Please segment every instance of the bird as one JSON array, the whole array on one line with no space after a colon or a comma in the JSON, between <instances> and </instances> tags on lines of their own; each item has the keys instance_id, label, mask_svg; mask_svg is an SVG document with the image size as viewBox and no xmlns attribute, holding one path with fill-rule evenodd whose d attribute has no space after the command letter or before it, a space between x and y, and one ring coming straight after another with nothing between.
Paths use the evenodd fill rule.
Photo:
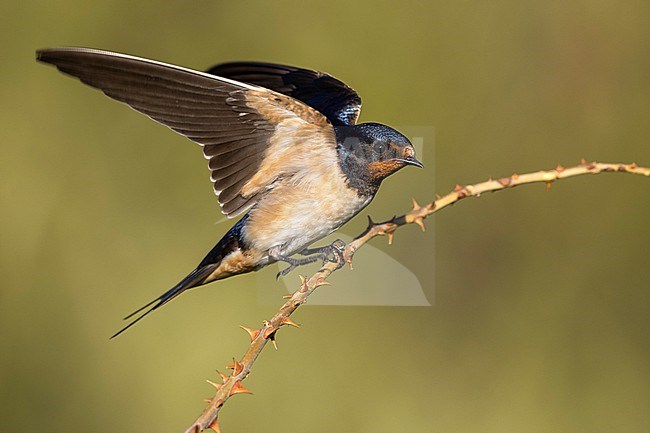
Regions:
<instances>
[{"instance_id":1,"label":"bird","mask_svg":"<svg viewBox=\"0 0 650 433\"><path fill-rule=\"evenodd\" d=\"M125 54L90 48L62 47L36 50L36 60L46 63L140 112L201 146L211 174L210 178L222 212L229 218L241 216L192 271L169 290L124 318L131 321L110 338L117 336L185 291L211 282L257 270L276 262L285 262L289 266L277 275L285 275L295 267L321 259L341 262L341 242L320 248L308 248L313 243L334 232L356 215L372 201L384 179L406 166L424 167L416 157L413 145L405 135L388 126L375 122L357 123L361 108L361 98L352 88L327 73L281 64L247 61L223 63L202 71ZM291 257L298 253L306 257Z\"/></svg>"}]
</instances>

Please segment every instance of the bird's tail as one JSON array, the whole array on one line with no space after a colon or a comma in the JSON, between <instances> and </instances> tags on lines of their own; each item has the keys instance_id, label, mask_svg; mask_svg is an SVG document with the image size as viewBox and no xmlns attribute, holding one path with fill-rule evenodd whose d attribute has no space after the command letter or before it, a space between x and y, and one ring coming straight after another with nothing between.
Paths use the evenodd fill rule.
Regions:
<instances>
[{"instance_id":1,"label":"bird's tail","mask_svg":"<svg viewBox=\"0 0 650 433\"><path fill-rule=\"evenodd\" d=\"M212 249L201 262L194 271L193 271L177 284L169 290L150 302L124 318L124 320L128 320L145 310L145 311L123 328L111 337L111 339L119 335L153 311L159 308L186 290L199 286L218 279L224 278L233 274L233 272L226 271L212 275L222 264L223 259L233 254L240 253L245 246L242 240L242 229L247 220L248 216L247 214L234 225ZM258 263L253 260L245 266L240 266L239 271L234 273L243 273L254 270Z\"/></svg>"},{"instance_id":2,"label":"bird's tail","mask_svg":"<svg viewBox=\"0 0 650 433\"><path fill-rule=\"evenodd\" d=\"M172 288L147 304L125 317L124 320L128 320L139 313L146 309L145 311L116 333L110 337L112 339L118 336L153 311L159 308L186 290L203 284L208 276L212 273L219 264L217 263L198 267Z\"/></svg>"}]
</instances>

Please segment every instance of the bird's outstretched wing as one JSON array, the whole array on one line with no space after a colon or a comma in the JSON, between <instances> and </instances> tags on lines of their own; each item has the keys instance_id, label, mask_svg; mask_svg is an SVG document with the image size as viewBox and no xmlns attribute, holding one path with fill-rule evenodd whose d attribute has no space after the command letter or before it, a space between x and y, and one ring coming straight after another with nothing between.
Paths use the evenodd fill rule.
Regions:
<instances>
[{"instance_id":1,"label":"bird's outstretched wing","mask_svg":"<svg viewBox=\"0 0 650 433\"><path fill-rule=\"evenodd\" d=\"M326 73L290 66L270 63L256 62L234 62L220 64L211 68L206 72L219 76L267 88L279 93L285 94L301 101L322 113L335 125L354 125L359 117L362 102L360 96L351 88L344 83Z\"/></svg>"},{"instance_id":2,"label":"bird's outstretched wing","mask_svg":"<svg viewBox=\"0 0 650 433\"><path fill-rule=\"evenodd\" d=\"M295 99L269 89L190 69L142 58L112 52L83 48L53 48L37 51L37 60L55 65L59 70L103 91L107 96L122 102L201 145L209 164L213 185L223 212L230 217L240 214L255 204L277 179L293 176L307 169L304 162L326 156L330 159L336 151L336 141L332 125L323 114Z\"/></svg>"}]
</instances>

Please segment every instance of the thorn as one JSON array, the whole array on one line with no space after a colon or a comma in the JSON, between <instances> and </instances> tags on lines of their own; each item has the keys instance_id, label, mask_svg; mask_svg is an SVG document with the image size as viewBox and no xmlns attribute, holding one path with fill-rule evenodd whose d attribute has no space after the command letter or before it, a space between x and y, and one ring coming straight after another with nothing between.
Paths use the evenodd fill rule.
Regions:
<instances>
[{"instance_id":1,"label":"thorn","mask_svg":"<svg viewBox=\"0 0 650 433\"><path fill-rule=\"evenodd\" d=\"M552 182L550 181L546 181L546 191L550 190L551 188L551 186Z\"/></svg>"},{"instance_id":2,"label":"thorn","mask_svg":"<svg viewBox=\"0 0 650 433\"><path fill-rule=\"evenodd\" d=\"M586 165L586 161L583 157L580 161L581 166L582 165Z\"/></svg>"},{"instance_id":3,"label":"thorn","mask_svg":"<svg viewBox=\"0 0 650 433\"><path fill-rule=\"evenodd\" d=\"M370 215L367 216L368 220L368 225L367 229L371 229L375 224Z\"/></svg>"},{"instance_id":4,"label":"thorn","mask_svg":"<svg viewBox=\"0 0 650 433\"><path fill-rule=\"evenodd\" d=\"M274 327L266 327L268 328L264 329L263 336L264 339L268 339L275 331L276 330L272 328Z\"/></svg>"},{"instance_id":5,"label":"thorn","mask_svg":"<svg viewBox=\"0 0 650 433\"><path fill-rule=\"evenodd\" d=\"M492 176L491 178L490 176L487 181L488 182L492 182L493 180Z\"/></svg>"},{"instance_id":6,"label":"thorn","mask_svg":"<svg viewBox=\"0 0 650 433\"><path fill-rule=\"evenodd\" d=\"M252 341L254 340L259 336L260 330L254 330L250 328L240 325L239 327L248 333Z\"/></svg>"},{"instance_id":7,"label":"thorn","mask_svg":"<svg viewBox=\"0 0 650 433\"><path fill-rule=\"evenodd\" d=\"M271 338L271 342L273 345L276 351L278 350L277 344L275 338Z\"/></svg>"},{"instance_id":8,"label":"thorn","mask_svg":"<svg viewBox=\"0 0 650 433\"><path fill-rule=\"evenodd\" d=\"M300 328L300 325L292 321L290 318L286 317L281 320L282 325L287 325L292 326L298 328Z\"/></svg>"},{"instance_id":9,"label":"thorn","mask_svg":"<svg viewBox=\"0 0 650 433\"><path fill-rule=\"evenodd\" d=\"M307 283L308 279L304 276L303 275L299 275L299 276L301 283L301 289L306 289L307 287Z\"/></svg>"},{"instance_id":10,"label":"thorn","mask_svg":"<svg viewBox=\"0 0 650 433\"><path fill-rule=\"evenodd\" d=\"M416 224L421 228L423 232L427 230L426 229L422 217L417 217L415 218L414 218L413 222Z\"/></svg>"},{"instance_id":11,"label":"thorn","mask_svg":"<svg viewBox=\"0 0 650 433\"><path fill-rule=\"evenodd\" d=\"M413 211L417 211L421 208L417 201L413 198L412 197Z\"/></svg>"},{"instance_id":12,"label":"thorn","mask_svg":"<svg viewBox=\"0 0 650 433\"><path fill-rule=\"evenodd\" d=\"M435 196L436 200L440 200L442 197L438 194L436 192Z\"/></svg>"},{"instance_id":13,"label":"thorn","mask_svg":"<svg viewBox=\"0 0 650 433\"><path fill-rule=\"evenodd\" d=\"M391 245L392 245L394 233L394 230L386 233L388 237L388 244Z\"/></svg>"},{"instance_id":14,"label":"thorn","mask_svg":"<svg viewBox=\"0 0 650 433\"><path fill-rule=\"evenodd\" d=\"M558 164L556 168L554 169L558 172L561 172L565 170L565 166L564 168L563 166Z\"/></svg>"},{"instance_id":15,"label":"thorn","mask_svg":"<svg viewBox=\"0 0 650 433\"><path fill-rule=\"evenodd\" d=\"M274 329L273 327L266 329L264 333L264 338L267 339L274 340L275 338L275 334L277 330L277 328Z\"/></svg>"},{"instance_id":16,"label":"thorn","mask_svg":"<svg viewBox=\"0 0 650 433\"><path fill-rule=\"evenodd\" d=\"M206 382L210 384L216 388L217 390L221 385L212 381L208 379L206 379Z\"/></svg>"},{"instance_id":17,"label":"thorn","mask_svg":"<svg viewBox=\"0 0 650 433\"><path fill-rule=\"evenodd\" d=\"M453 190L454 192L458 192L462 190L464 188L461 185L457 184L456 185Z\"/></svg>"},{"instance_id":18,"label":"thorn","mask_svg":"<svg viewBox=\"0 0 650 433\"><path fill-rule=\"evenodd\" d=\"M233 364L226 367L233 370L235 376L239 374L243 371L243 364L238 361L234 358L233 359Z\"/></svg>"},{"instance_id":19,"label":"thorn","mask_svg":"<svg viewBox=\"0 0 650 433\"><path fill-rule=\"evenodd\" d=\"M216 371L220 377L223 383L224 382L227 380L228 376L225 375L218 370L216 370Z\"/></svg>"},{"instance_id":20,"label":"thorn","mask_svg":"<svg viewBox=\"0 0 650 433\"><path fill-rule=\"evenodd\" d=\"M242 385L241 380L237 380L239 381L236 381L233 387L230 392L229 396L232 396L239 393L244 393L251 394L253 393Z\"/></svg>"},{"instance_id":21,"label":"thorn","mask_svg":"<svg viewBox=\"0 0 650 433\"><path fill-rule=\"evenodd\" d=\"M221 433L221 432L217 419L215 419L209 426L209 428L215 431L215 433Z\"/></svg>"},{"instance_id":22,"label":"thorn","mask_svg":"<svg viewBox=\"0 0 650 433\"><path fill-rule=\"evenodd\" d=\"M351 251L347 254L344 254L344 259L345 263L349 265L349 269L352 270L353 270L353 263L352 265L354 253L356 252L356 248L353 247L349 250ZM319 280L324 280L323 278L319 278Z\"/></svg>"},{"instance_id":23,"label":"thorn","mask_svg":"<svg viewBox=\"0 0 650 433\"><path fill-rule=\"evenodd\" d=\"M293 295L291 294L286 294L288 295L283 295L282 298L284 299L288 299L292 298Z\"/></svg>"},{"instance_id":24,"label":"thorn","mask_svg":"<svg viewBox=\"0 0 650 433\"><path fill-rule=\"evenodd\" d=\"M511 175L511 179L513 180L518 178L520 176L516 173L514 173Z\"/></svg>"},{"instance_id":25,"label":"thorn","mask_svg":"<svg viewBox=\"0 0 650 433\"><path fill-rule=\"evenodd\" d=\"M207 403L210 403L212 400L212 398L204 398L203 401Z\"/></svg>"},{"instance_id":26,"label":"thorn","mask_svg":"<svg viewBox=\"0 0 650 433\"><path fill-rule=\"evenodd\" d=\"M235 361L235 367L234 371L235 375L236 375L240 374L243 370L243 364L237 361Z\"/></svg>"}]
</instances>

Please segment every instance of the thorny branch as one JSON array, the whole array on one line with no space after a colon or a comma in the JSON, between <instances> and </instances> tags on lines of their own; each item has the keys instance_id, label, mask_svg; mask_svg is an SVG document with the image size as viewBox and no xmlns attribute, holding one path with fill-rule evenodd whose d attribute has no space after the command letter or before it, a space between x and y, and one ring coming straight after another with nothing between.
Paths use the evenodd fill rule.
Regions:
<instances>
[{"instance_id":1,"label":"thorny branch","mask_svg":"<svg viewBox=\"0 0 650 433\"><path fill-rule=\"evenodd\" d=\"M525 184L544 182L549 188L553 181L585 174L597 174L605 172L622 172L643 175L650 178L650 168L640 167L633 163L629 164L586 162L582 160L580 164L569 168L558 166L552 170L535 172L496 179L490 179L484 182L465 186L457 185L453 191L442 197L436 196L436 200L422 207L413 199L413 209L405 214L381 223L375 223L369 217L369 224L365 231L346 246L343 255L345 262L351 266L353 256L357 250L375 236L387 236L390 244L397 228L414 222L424 230L424 218L467 197L479 197L482 193L497 191ZM298 307L306 302L309 295L320 286L329 284L326 279L340 267L338 263L329 262L309 278L300 276L301 282L300 288L285 298L289 298L271 319L264 322L260 329L251 329L241 326L252 338L248 349L240 360L233 358L232 364L227 367L233 371L230 375L219 374L223 383L208 382L216 388L216 396L205 400L209 403L201 414L185 433L199 433L208 428L220 432L217 417L224 403L232 396L239 393L251 393L241 384L250 372L253 364L269 340L275 346L275 334L282 326L287 325L298 327L289 317Z\"/></svg>"}]
</instances>

